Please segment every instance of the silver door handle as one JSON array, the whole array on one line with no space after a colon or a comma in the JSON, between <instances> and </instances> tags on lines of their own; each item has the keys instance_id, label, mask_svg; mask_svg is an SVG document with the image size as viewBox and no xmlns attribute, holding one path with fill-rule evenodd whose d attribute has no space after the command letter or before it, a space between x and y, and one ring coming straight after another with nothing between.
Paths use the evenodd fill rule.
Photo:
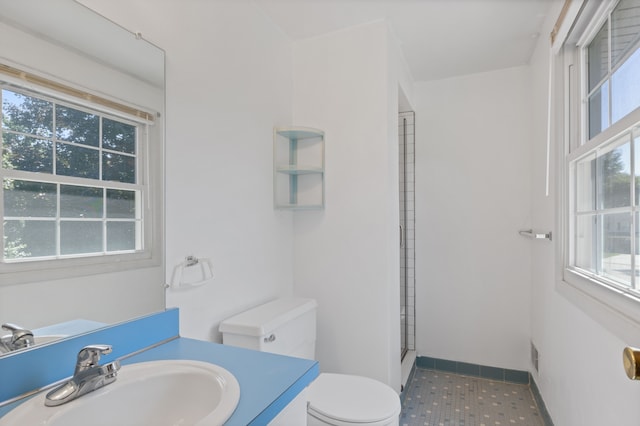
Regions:
<instances>
[{"instance_id":1,"label":"silver door handle","mask_svg":"<svg viewBox=\"0 0 640 426\"><path fill-rule=\"evenodd\" d=\"M400 248L404 248L404 228L402 224L399 225L400 229Z\"/></svg>"}]
</instances>

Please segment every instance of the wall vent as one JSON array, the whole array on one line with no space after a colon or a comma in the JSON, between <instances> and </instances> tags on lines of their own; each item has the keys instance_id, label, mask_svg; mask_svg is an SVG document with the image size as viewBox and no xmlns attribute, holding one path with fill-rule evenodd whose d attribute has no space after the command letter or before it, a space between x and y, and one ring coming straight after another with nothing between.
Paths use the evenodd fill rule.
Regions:
<instances>
[{"instance_id":1,"label":"wall vent","mask_svg":"<svg viewBox=\"0 0 640 426\"><path fill-rule=\"evenodd\" d=\"M536 347L532 341L530 342L531 348L531 362L537 374L538 371L539 373L539 356L538 351Z\"/></svg>"}]
</instances>

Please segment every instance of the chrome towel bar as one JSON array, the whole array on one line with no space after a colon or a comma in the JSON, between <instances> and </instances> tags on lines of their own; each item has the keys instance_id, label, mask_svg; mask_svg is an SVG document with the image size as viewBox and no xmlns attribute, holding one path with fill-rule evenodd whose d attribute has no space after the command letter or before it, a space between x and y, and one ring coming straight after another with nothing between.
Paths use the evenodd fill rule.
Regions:
<instances>
[{"instance_id":1,"label":"chrome towel bar","mask_svg":"<svg viewBox=\"0 0 640 426\"><path fill-rule=\"evenodd\" d=\"M539 232L535 232L531 229L527 230L521 230L520 229L519 234L526 237L534 239L548 239L550 242L552 239L552 234L551 232L545 233Z\"/></svg>"}]
</instances>

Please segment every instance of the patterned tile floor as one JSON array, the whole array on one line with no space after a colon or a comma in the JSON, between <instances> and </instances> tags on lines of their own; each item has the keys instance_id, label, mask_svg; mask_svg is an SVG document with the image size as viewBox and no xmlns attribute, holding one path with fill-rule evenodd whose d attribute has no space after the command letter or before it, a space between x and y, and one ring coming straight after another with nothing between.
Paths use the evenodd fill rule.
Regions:
<instances>
[{"instance_id":1,"label":"patterned tile floor","mask_svg":"<svg viewBox=\"0 0 640 426\"><path fill-rule=\"evenodd\" d=\"M479 426L510 425L545 426L544 421L537 408L528 385L501 382L475 377L462 376L452 373L416 368L412 381L408 384L400 418L400 426Z\"/></svg>"}]
</instances>

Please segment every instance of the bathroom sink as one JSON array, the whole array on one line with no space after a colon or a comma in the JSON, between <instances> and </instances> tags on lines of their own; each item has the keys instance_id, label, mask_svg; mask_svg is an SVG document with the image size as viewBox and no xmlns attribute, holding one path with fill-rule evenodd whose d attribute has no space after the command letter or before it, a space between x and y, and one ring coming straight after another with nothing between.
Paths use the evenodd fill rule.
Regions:
<instances>
[{"instance_id":1,"label":"bathroom sink","mask_svg":"<svg viewBox=\"0 0 640 426\"><path fill-rule=\"evenodd\" d=\"M197 361L179 360L163 360L126 365L121 368L115 382L57 407L46 407L44 403L46 391L41 393L21 404L0 419L0 426L40 425L44 426L109 425L221 425L230 417L238 404L240 393L239 384L233 375L225 369L216 365Z\"/></svg>"}]
</instances>

